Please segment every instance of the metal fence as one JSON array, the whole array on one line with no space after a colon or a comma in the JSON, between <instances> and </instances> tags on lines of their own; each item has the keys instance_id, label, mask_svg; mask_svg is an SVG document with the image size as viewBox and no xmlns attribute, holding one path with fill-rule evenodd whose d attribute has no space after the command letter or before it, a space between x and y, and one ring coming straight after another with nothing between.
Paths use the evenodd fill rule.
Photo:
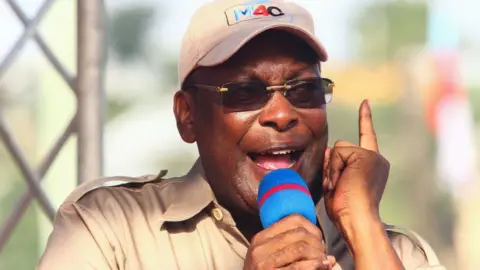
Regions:
<instances>
[{"instance_id":1,"label":"metal fence","mask_svg":"<svg viewBox=\"0 0 480 270\"><path fill-rule=\"evenodd\" d=\"M78 15L77 30L77 72L76 76L69 73L46 43L42 37L37 31L37 27L55 0L45 0L34 17L29 19L15 0L6 0L8 5L24 26L24 31L11 50L4 59L0 59L0 83L29 39L34 39L46 57L75 94L78 102L77 111L64 131L60 134L38 167L34 168L27 160L26 156L12 132L4 120L4 116L0 110L0 137L14 161L21 171L28 187L16 204L10 215L0 229L0 253L11 236L14 229L32 200L36 199L44 213L53 222L55 210L41 185L41 181L64 145L70 136L77 135L78 161L78 183L99 177L102 172L102 137L104 97L103 81L104 34L104 5L102 0L77 0L77 11Z\"/></svg>"}]
</instances>

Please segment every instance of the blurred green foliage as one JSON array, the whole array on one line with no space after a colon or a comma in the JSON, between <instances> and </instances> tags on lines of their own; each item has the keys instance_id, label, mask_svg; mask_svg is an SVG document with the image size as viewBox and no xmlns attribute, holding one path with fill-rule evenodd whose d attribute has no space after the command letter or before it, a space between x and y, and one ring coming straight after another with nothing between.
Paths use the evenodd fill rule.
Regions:
<instances>
[{"instance_id":1,"label":"blurred green foliage","mask_svg":"<svg viewBox=\"0 0 480 270\"><path fill-rule=\"evenodd\" d=\"M480 87L478 88L472 88L468 90L469 96L470 104L474 105L472 107L475 120L476 123L480 123Z\"/></svg>"},{"instance_id":2,"label":"blurred green foliage","mask_svg":"<svg viewBox=\"0 0 480 270\"><path fill-rule=\"evenodd\" d=\"M428 13L427 4L422 1L389 1L387 2L374 2L361 11L357 16L355 22L355 27L358 31L361 40L359 50L359 55L363 61L383 61L393 59L397 53L401 50L412 46L425 44L427 33L427 17Z\"/></svg>"},{"instance_id":3,"label":"blurred green foliage","mask_svg":"<svg viewBox=\"0 0 480 270\"><path fill-rule=\"evenodd\" d=\"M177 63L178 58L170 58L172 57L163 59L163 67L162 71L167 73L166 80L165 82L166 86L172 86L177 84L178 80L178 71L177 67L178 61Z\"/></svg>"},{"instance_id":4,"label":"blurred green foliage","mask_svg":"<svg viewBox=\"0 0 480 270\"><path fill-rule=\"evenodd\" d=\"M123 9L116 12L110 18L108 22L108 44L114 51L119 59L123 61L131 61L143 56L144 48L143 47L146 35L152 23L155 13L155 9L149 6L140 6L138 7Z\"/></svg>"},{"instance_id":5,"label":"blurred green foliage","mask_svg":"<svg viewBox=\"0 0 480 270\"><path fill-rule=\"evenodd\" d=\"M107 101L107 112L106 121L107 123L115 119L116 117L121 115L129 110L133 105L132 101L131 100L127 100L115 98L109 98Z\"/></svg>"}]
</instances>

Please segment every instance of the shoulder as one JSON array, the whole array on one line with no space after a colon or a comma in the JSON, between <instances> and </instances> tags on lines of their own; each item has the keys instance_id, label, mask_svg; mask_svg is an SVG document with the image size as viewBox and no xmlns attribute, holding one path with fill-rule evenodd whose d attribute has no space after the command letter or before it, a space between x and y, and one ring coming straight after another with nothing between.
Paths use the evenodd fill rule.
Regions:
<instances>
[{"instance_id":1,"label":"shoulder","mask_svg":"<svg viewBox=\"0 0 480 270\"><path fill-rule=\"evenodd\" d=\"M63 203L76 203L78 202L88 195L89 196L98 192L99 191L101 192L107 190L113 191L121 188L126 191L134 191L142 188L149 183L153 184L162 182L164 186L166 183L163 178L167 174L168 170L161 170L158 175L146 175L138 177L117 176L111 177L106 177L100 178L90 181L84 183L75 188L68 196Z\"/></svg>"},{"instance_id":2,"label":"shoulder","mask_svg":"<svg viewBox=\"0 0 480 270\"><path fill-rule=\"evenodd\" d=\"M53 267L62 263L67 264L73 260L80 259L79 263L83 262L89 265L95 265L103 269L115 267L118 261L124 261L124 257L128 248L137 244L130 239L135 239L148 247L150 242L155 236L151 228L156 227L161 228L161 219L165 211L174 203L175 194L180 194L184 189L184 177L164 179L168 171L162 170L159 174L136 177L107 177L87 182L74 189L59 208L55 217L53 230L50 235L45 253L42 257L40 266L64 270L64 266ZM58 253L63 255L58 257Z\"/></svg>"},{"instance_id":3,"label":"shoulder","mask_svg":"<svg viewBox=\"0 0 480 270\"><path fill-rule=\"evenodd\" d=\"M404 265L406 269L416 269L443 270L445 269L440 263L437 256L432 248L427 241L414 231L406 228L386 224L385 228L393 246Z\"/></svg>"},{"instance_id":4,"label":"shoulder","mask_svg":"<svg viewBox=\"0 0 480 270\"><path fill-rule=\"evenodd\" d=\"M185 221L199 213L214 200L212 189L204 178L200 162L198 160L190 171L182 177L165 178L168 170L163 170L156 175L147 175L139 177L107 177L84 183L75 189L67 198L59 210L59 216L64 209L66 213L72 213L71 209L75 208L78 215L98 216L108 220L116 220L122 218L139 218L142 214L148 219L162 220L162 222L179 221Z\"/></svg>"},{"instance_id":5,"label":"shoulder","mask_svg":"<svg viewBox=\"0 0 480 270\"><path fill-rule=\"evenodd\" d=\"M174 203L172 194L177 194L181 192L182 188L183 177L173 178L164 178L167 174L167 170L163 170L156 175L147 175L136 177L119 176L99 178L82 184L73 190L65 200L59 210L59 214L64 209L76 208L83 213L107 215L111 218L111 215L124 214L130 214L139 210L143 210L140 212L151 212L145 210L155 210L156 213L161 215L168 207Z\"/></svg>"}]
</instances>

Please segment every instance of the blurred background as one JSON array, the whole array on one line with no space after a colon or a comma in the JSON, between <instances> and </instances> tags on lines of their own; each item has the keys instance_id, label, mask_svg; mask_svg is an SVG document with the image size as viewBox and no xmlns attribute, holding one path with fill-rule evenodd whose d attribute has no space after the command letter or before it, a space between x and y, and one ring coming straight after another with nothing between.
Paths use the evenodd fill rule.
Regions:
<instances>
[{"instance_id":1,"label":"blurred background","mask_svg":"<svg viewBox=\"0 0 480 270\"><path fill-rule=\"evenodd\" d=\"M344 1L296 0L299 4L310 10L316 22L316 33L326 46L331 59L324 65L323 75L337 82L333 101L328 107L331 144L338 139L357 141L357 114L360 101L370 98L381 151L391 163L390 179L382 204L382 216L385 222L411 228L428 240L448 269L480 269L480 215L476 211L480 205L479 177L480 123L480 17L480 2L475 0L402 1L348 0ZM181 175L187 171L197 157L197 147L183 143L178 135L172 111L173 94L177 87L177 61L181 39L191 15L205 0L110 0L103 2L103 15L106 23L107 51L102 61L105 96L103 139L103 176L123 175L136 176L156 173L163 169L169 169L169 176ZM22 10L24 23L30 21L44 5L44 0L0 0L0 115L31 168L44 167L42 160L76 113L77 99L70 87L73 78L64 79L45 55L41 44L48 46L64 68L65 75L75 76L77 69L77 1L69 0L52 1L33 34L13 60L8 56L25 29L22 19L13 12L12 5ZM24 174L13 157L4 133L0 145L0 230L0 269L33 269L43 250L52 226L37 200L25 205L26 211L16 226L6 224L28 187ZM43 178L41 172L30 179L42 179L42 186L55 211L77 184L77 136L69 137Z\"/></svg>"}]
</instances>

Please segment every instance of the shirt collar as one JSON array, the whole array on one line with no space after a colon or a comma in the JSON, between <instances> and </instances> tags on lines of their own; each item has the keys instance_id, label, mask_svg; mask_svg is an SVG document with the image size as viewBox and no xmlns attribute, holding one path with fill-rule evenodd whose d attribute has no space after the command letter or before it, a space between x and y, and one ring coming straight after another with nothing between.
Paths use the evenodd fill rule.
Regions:
<instances>
[{"instance_id":1,"label":"shirt collar","mask_svg":"<svg viewBox=\"0 0 480 270\"><path fill-rule=\"evenodd\" d=\"M214 197L213 192L205 179L202 165L200 159L198 159L190 170L185 176L174 179L169 183L173 187L169 191L171 194L171 199L167 208L162 216L162 222L176 222L188 220L199 213L214 201Z\"/></svg>"}]
</instances>

